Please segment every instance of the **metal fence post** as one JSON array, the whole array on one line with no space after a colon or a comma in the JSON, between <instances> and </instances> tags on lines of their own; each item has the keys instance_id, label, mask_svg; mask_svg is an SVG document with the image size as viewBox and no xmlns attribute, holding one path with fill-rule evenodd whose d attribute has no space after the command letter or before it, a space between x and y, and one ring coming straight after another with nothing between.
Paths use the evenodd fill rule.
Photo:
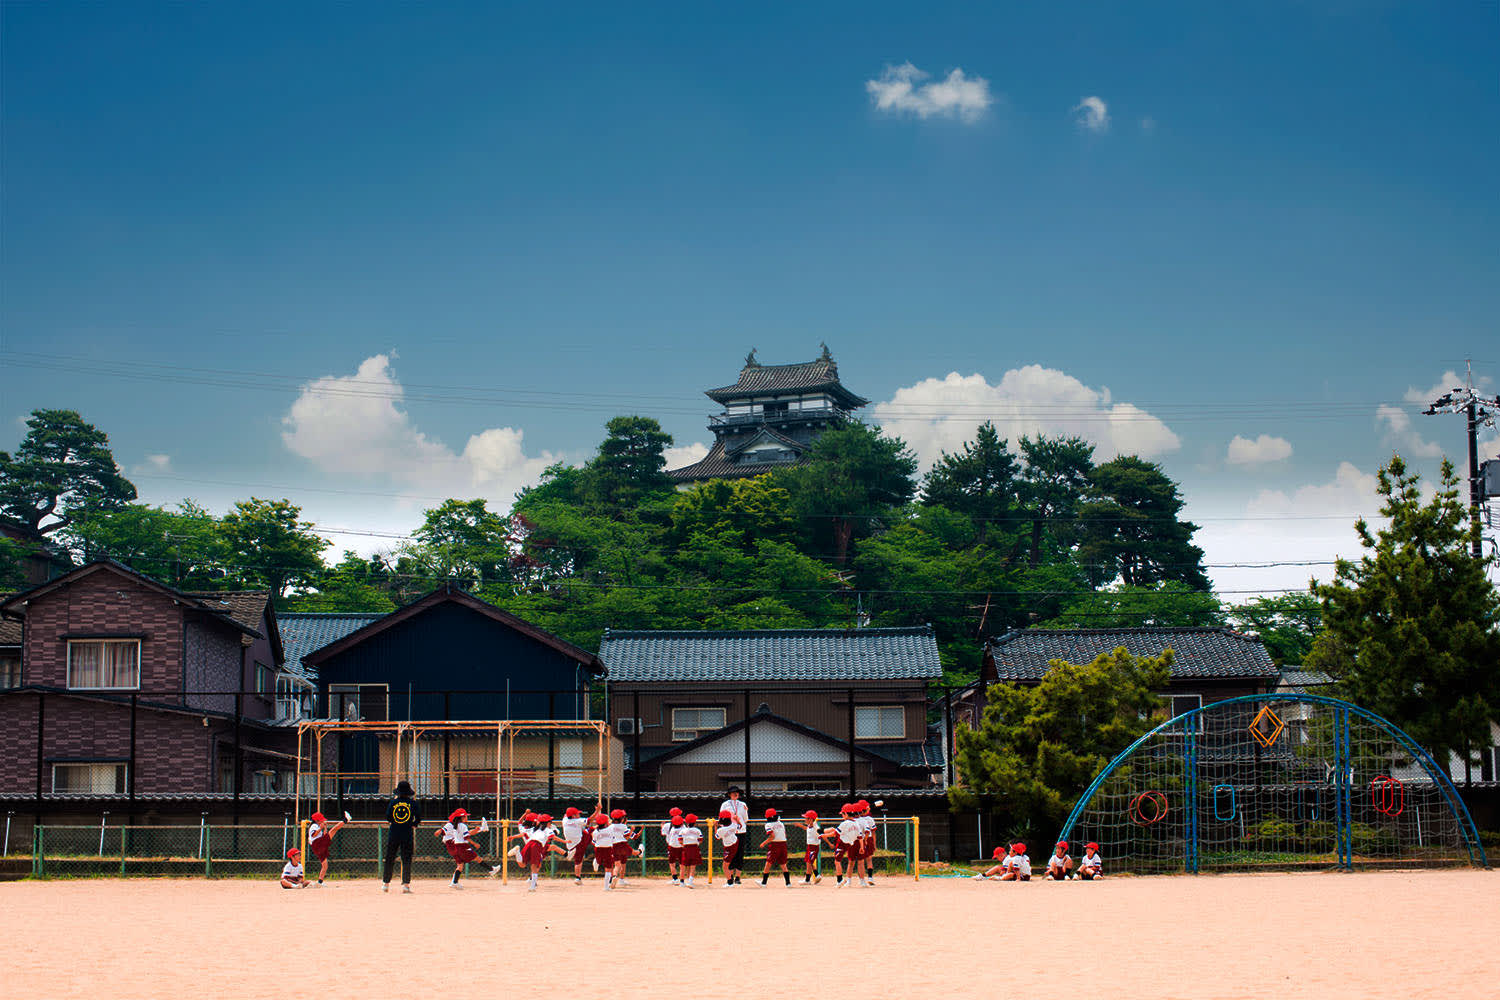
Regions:
<instances>
[{"instance_id":1,"label":"metal fence post","mask_svg":"<svg viewBox=\"0 0 1500 1000\"><path fill-rule=\"evenodd\" d=\"M205 871L205 877L212 877L212 861L211 826L205 826L204 849Z\"/></svg>"}]
</instances>

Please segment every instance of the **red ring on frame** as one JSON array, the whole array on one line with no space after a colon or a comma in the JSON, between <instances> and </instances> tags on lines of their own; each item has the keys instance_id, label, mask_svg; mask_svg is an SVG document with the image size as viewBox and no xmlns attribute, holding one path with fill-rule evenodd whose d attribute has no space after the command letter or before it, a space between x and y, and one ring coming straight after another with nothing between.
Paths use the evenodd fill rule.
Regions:
<instances>
[{"instance_id":1,"label":"red ring on frame","mask_svg":"<svg viewBox=\"0 0 1500 1000\"><path fill-rule=\"evenodd\" d=\"M1390 776L1382 775L1373 779L1370 786L1373 806L1376 811L1393 818L1399 816L1404 809L1404 786L1400 780Z\"/></svg>"},{"instance_id":2,"label":"red ring on frame","mask_svg":"<svg viewBox=\"0 0 1500 1000\"><path fill-rule=\"evenodd\" d=\"M1169 810L1167 797L1159 790L1149 790L1138 795L1130 802L1129 812L1132 822L1139 826L1150 826L1165 818ZM1148 803L1150 807L1150 812L1145 811Z\"/></svg>"}]
</instances>

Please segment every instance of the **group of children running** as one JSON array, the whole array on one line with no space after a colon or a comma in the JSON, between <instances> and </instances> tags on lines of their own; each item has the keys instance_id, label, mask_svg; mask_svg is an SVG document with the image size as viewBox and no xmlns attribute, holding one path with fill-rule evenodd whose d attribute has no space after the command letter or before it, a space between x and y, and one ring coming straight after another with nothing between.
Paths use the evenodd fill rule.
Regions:
<instances>
[{"instance_id":1,"label":"group of children running","mask_svg":"<svg viewBox=\"0 0 1500 1000\"><path fill-rule=\"evenodd\" d=\"M1075 878L1087 881L1101 878L1103 862L1099 854L1099 845L1093 841L1086 844L1085 853L1075 870L1074 861L1068 853L1067 841L1059 841L1055 846L1053 855L1049 856L1043 875L1044 879L1061 881ZM1024 843L1018 843L996 847L992 856L997 863L985 871L972 877L976 880L1015 881L1031 881L1032 865Z\"/></svg>"},{"instance_id":2,"label":"group of children running","mask_svg":"<svg viewBox=\"0 0 1500 1000\"><path fill-rule=\"evenodd\" d=\"M508 854L528 873L528 891L536 891L540 870L549 852L559 854L572 864L575 884L582 884L586 862L603 875L605 891L625 885L626 864L641 853L636 845L642 828L630 826L625 809L617 808L606 814L598 810L586 818L577 807L568 807L559 827L550 814L527 811L519 818ZM873 885L873 861L876 851L876 825L869 802L862 800L841 806L839 824L823 827L815 810L801 815L805 841L803 883L821 883L821 854L825 846L831 848L836 885ZM704 864L704 829L698 816L674 807L661 826L673 886L694 887L698 868ZM749 837L747 814L735 788L721 808L714 834L721 844L721 869L726 887L742 885L744 849ZM487 868L491 876L498 875L504 866L497 860L487 862L472 837L490 829L484 819L471 834L466 810L456 808L436 834L455 864L450 886L458 890L467 864ZM786 886L791 887L787 826L777 809L766 809L762 847L766 854L759 885L765 886L773 873L780 873ZM313 813L308 830L308 847L322 862L317 884L326 879L332 838L345 824L329 825L321 813ZM280 884L285 888L306 887L299 848L289 849Z\"/></svg>"}]
</instances>

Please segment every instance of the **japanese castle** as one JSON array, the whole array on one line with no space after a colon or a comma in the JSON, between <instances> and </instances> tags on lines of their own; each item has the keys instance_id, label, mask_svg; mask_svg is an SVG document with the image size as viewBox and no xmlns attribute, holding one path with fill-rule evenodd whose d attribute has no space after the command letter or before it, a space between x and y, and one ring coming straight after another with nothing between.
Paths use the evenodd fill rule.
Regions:
<instances>
[{"instance_id":1,"label":"japanese castle","mask_svg":"<svg viewBox=\"0 0 1500 1000\"><path fill-rule=\"evenodd\" d=\"M837 367L825 343L819 358L810 362L779 365L760 365L752 348L735 384L706 391L705 395L724 406L724 412L710 417L709 429L715 434L715 442L703 460L667 473L681 485L710 479L753 477L798 462L821 432L870 402L848 391L839 381Z\"/></svg>"}]
</instances>

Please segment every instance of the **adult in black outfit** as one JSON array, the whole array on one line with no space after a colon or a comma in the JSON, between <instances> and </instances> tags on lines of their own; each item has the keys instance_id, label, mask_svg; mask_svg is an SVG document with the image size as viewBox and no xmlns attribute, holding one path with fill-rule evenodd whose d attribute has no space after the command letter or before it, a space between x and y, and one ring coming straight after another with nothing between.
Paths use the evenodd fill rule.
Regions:
<instances>
[{"instance_id":1,"label":"adult in black outfit","mask_svg":"<svg viewBox=\"0 0 1500 1000\"><path fill-rule=\"evenodd\" d=\"M398 851L402 862L402 892L410 893L411 868L414 844L414 832L421 821L420 809L414 798L414 791L408 782L400 781L395 788L395 795L387 809L388 834L383 869L383 891L388 892Z\"/></svg>"}]
</instances>

